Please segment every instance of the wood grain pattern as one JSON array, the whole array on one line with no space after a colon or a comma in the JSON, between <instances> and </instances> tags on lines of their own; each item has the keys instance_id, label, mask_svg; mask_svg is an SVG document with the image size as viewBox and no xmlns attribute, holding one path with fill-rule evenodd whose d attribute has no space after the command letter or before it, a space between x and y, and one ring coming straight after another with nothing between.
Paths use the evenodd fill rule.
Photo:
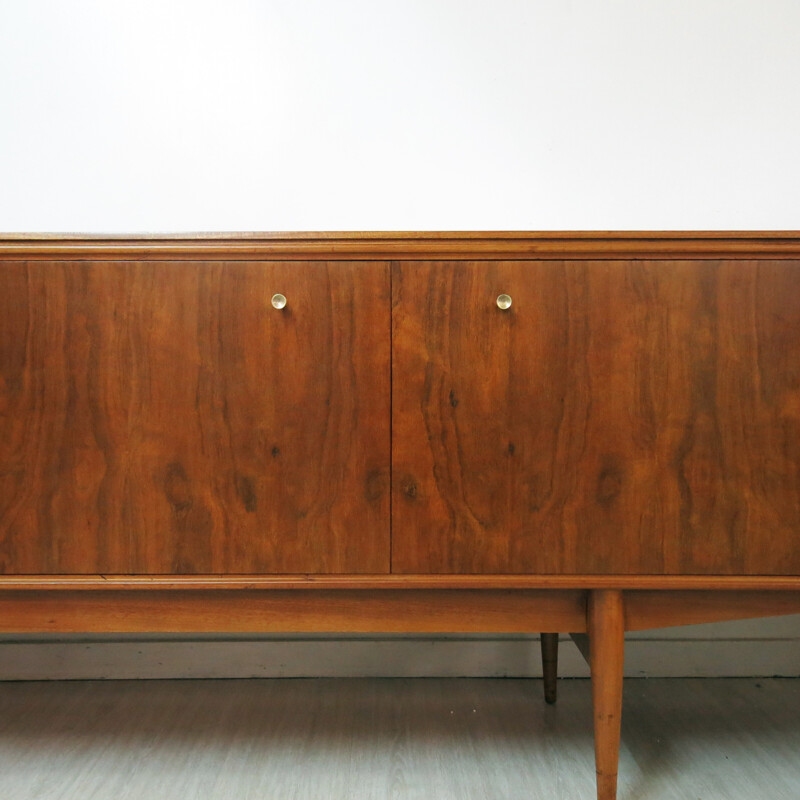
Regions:
<instances>
[{"instance_id":1,"label":"wood grain pattern","mask_svg":"<svg viewBox=\"0 0 800 800\"><path fill-rule=\"evenodd\" d=\"M255 575L105 575L0 575L0 589L7 591L59 591L67 589L85 591L143 590L176 591L191 589L237 590L242 589L273 589L307 591L348 588L366 591L376 589L435 589L445 591L456 589L604 589L678 591L718 590L730 592L763 591L772 593L800 592L800 576L609 575L524 575L502 574L464 575L357 574Z\"/></svg>"},{"instance_id":2,"label":"wood grain pattern","mask_svg":"<svg viewBox=\"0 0 800 800\"><path fill-rule=\"evenodd\" d=\"M235 233L125 236L66 234L0 234L0 259L103 258L144 260L168 258L172 259L253 260L269 259L376 260L399 259L499 259L522 258L588 259L609 258L649 259L670 258L800 258L800 231L681 232L638 231L550 232L416 232Z\"/></svg>"},{"instance_id":3,"label":"wood grain pattern","mask_svg":"<svg viewBox=\"0 0 800 800\"><path fill-rule=\"evenodd\" d=\"M625 611L622 592L613 590L598 590L590 593L587 614L594 723L594 736L598 800L615 800L617 793L617 779L620 744L623 686Z\"/></svg>"},{"instance_id":4,"label":"wood grain pattern","mask_svg":"<svg viewBox=\"0 0 800 800\"><path fill-rule=\"evenodd\" d=\"M625 592L626 630L641 630L727 621L800 614L800 591L789 592L727 591L722 590L696 591L671 591L663 592L635 590Z\"/></svg>"},{"instance_id":5,"label":"wood grain pattern","mask_svg":"<svg viewBox=\"0 0 800 800\"><path fill-rule=\"evenodd\" d=\"M664 262L408 262L393 264L393 570L411 573L478 573L798 575L800 564L800 261L686 261ZM513 296L512 309L500 311L494 301L501 292Z\"/></svg>"},{"instance_id":6,"label":"wood grain pattern","mask_svg":"<svg viewBox=\"0 0 800 800\"><path fill-rule=\"evenodd\" d=\"M557 632L561 630L586 630L586 592L574 590L456 590L444 593L434 590L364 592L342 589L316 592L187 590L166 595L161 591L123 591L7 592L0 589L0 633L35 632L243 632L474 633L483 632L510 633Z\"/></svg>"},{"instance_id":7,"label":"wood grain pattern","mask_svg":"<svg viewBox=\"0 0 800 800\"><path fill-rule=\"evenodd\" d=\"M8 262L0 265L0 573L177 573L386 572L389 564L389 277L386 263L126 263L68 262ZM277 312L269 302L275 292L286 294L289 306Z\"/></svg>"},{"instance_id":8,"label":"wood grain pattern","mask_svg":"<svg viewBox=\"0 0 800 800\"><path fill-rule=\"evenodd\" d=\"M75 587L14 589L0 579L0 632L51 631L56 632L197 631L327 631L364 632L465 631L492 633L532 632L543 626L543 661L552 663L550 673L554 695L558 644L547 634L570 630L574 634L585 630L586 591L574 589L360 589L345 585L311 591L281 588L264 589L195 587L173 588L167 596L161 586L80 589ZM636 591L624 592L627 630L631 631L800 613L800 592L716 591ZM163 615L164 604L169 603L170 614Z\"/></svg>"}]
</instances>

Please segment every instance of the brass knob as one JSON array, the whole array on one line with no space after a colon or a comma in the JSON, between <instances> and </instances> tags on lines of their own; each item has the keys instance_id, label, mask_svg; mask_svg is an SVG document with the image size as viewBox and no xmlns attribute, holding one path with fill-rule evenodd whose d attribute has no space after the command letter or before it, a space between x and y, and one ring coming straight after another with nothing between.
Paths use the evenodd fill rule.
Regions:
<instances>
[{"instance_id":1,"label":"brass knob","mask_svg":"<svg viewBox=\"0 0 800 800\"><path fill-rule=\"evenodd\" d=\"M505 310L509 309L512 304L512 299L509 295L505 294L500 294L497 298L496 302L499 309Z\"/></svg>"},{"instance_id":2,"label":"brass knob","mask_svg":"<svg viewBox=\"0 0 800 800\"><path fill-rule=\"evenodd\" d=\"M271 301L272 306L276 309L281 310L286 306L287 302L286 298L283 294L277 293L272 296Z\"/></svg>"}]
</instances>

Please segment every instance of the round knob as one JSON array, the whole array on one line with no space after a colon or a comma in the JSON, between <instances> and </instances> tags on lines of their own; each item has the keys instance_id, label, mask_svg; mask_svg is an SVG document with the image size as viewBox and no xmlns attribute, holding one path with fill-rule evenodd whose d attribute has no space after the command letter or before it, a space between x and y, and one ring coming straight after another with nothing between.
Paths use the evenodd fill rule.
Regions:
<instances>
[{"instance_id":1,"label":"round knob","mask_svg":"<svg viewBox=\"0 0 800 800\"><path fill-rule=\"evenodd\" d=\"M277 293L272 296L271 300L272 306L276 309L281 310L286 306L287 302L286 298L283 294Z\"/></svg>"},{"instance_id":2,"label":"round knob","mask_svg":"<svg viewBox=\"0 0 800 800\"><path fill-rule=\"evenodd\" d=\"M505 294L500 294L497 298L496 302L499 309L505 310L509 309L512 304L512 299L509 295Z\"/></svg>"}]
</instances>

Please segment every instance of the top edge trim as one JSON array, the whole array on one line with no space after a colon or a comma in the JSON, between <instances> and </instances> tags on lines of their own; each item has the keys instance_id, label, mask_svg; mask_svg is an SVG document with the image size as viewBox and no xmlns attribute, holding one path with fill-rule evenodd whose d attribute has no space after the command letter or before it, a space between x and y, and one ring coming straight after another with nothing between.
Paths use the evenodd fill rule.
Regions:
<instances>
[{"instance_id":1,"label":"top edge trim","mask_svg":"<svg viewBox=\"0 0 800 800\"><path fill-rule=\"evenodd\" d=\"M357 240L382 241L408 240L431 241L446 239L458 241L469 241L477 239L502 240L569 240L578 239L617 240L621 239L642 240L722 239L785 240L800 239L800 230L772 231L763 230L743 231L708 230L698 231L657 230L581 231L471 231L342 231L322 232L308 231L286 232L155 232L129 233L37 232L0 232L0 241L28 242L49 241L85 241L89 242L112 241L148 242L157 241L312 241L350 241Z\"/></svg>"},{"instance_id":2,"label":"top edge trim","mask_svg":"<svg viewBox=\"0 0 800 800\"><path fill-rule=\"evenodd\" d=\"M755 258L759 257L800 258L800 232L739 231L589 232L465 232L389 232L144 234L135 236L120 234L0 234L0 258L73 258L90 257L196 259L319 259L336 260L367 259L520 259L698 258Z\"/></svg>"}]
</instances>

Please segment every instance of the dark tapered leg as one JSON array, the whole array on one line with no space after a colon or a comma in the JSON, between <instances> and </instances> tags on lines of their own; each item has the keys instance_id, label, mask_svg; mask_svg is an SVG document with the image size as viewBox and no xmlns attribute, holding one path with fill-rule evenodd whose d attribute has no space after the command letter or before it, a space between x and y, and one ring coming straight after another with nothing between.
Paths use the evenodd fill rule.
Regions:
<instances>
[{"instance_id":1,"label":"dark tapered leg","mask_svg":"<svg viewBox=\"0 0 800 800\"><path fill-rule=\"evenodd\" d=\"M541 633L541 646L545 701L549 704L555 704L557 697L557 676L558 654L558 633Z\"/></svg>"},{"instance_id":2,"label":"dark tapered leg","mask_svg":"<svg viewBox=\"0 0 800 800\"><path fill-rule=\"evenodd\" d=\"M624 609L622 592L617 590L594 590L589 594L588 615L588 626L594 719L594 727L598 800L615 800L616 794L621 722L624 648Z\"/></svg>"}]
</instances>

